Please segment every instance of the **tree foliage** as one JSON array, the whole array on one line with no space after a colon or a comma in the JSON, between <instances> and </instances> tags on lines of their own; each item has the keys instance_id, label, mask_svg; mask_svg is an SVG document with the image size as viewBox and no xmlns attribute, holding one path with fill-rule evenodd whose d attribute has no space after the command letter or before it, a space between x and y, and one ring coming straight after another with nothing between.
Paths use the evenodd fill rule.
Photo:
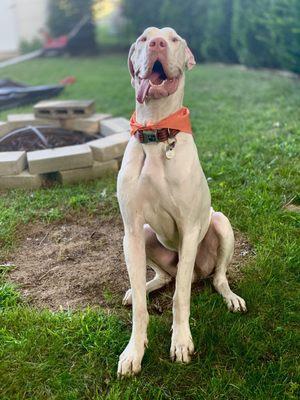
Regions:
<instances>
[{"instance_id":1,"label":"tree foliage","mask_svg":"<svg viewBox=\"0 0 300 400\"><path fill-rule=\"evenodd\" d=\"M138 0L123 0L123 12L128 21L128 35L130 39L139 34L148 26L171 26L188 41L190 46L198 58L207 61L238 62L251 66L289 69L300 73L300 0L164 0L142 1Z\"/></svg>"}]
</instances>

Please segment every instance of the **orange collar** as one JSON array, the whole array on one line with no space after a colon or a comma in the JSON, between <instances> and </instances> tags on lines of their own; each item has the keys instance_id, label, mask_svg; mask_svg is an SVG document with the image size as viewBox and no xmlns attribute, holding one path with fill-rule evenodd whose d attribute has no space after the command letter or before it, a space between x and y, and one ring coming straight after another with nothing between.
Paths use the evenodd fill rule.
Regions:
<instances>
[{"instance_id":1,"label":"orange collar","mask_svg":"<svg viewBox=\"0 0 300 400\"><path fill-rule=\"evenodd\" d=\"M192 134L192 131L190 119L190 112L188 108L182 106L182 108L165 118L155 123L149 122L145 125L139 124L136 120L136 112L133 113L130 121L131 131L131 135L134 135L137 131L141 130L154 131L158 129L167 128L176 130L191 134Z\"/></svg>"}]
</instances>

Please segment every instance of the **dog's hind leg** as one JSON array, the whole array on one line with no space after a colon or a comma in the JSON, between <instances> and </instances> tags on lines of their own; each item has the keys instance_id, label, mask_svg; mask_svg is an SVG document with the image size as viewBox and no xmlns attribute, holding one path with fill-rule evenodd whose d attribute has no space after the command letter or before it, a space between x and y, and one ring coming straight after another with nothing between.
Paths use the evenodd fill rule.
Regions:
<instances>
[{"instance_id":1,"label":"dog's hind leg","mask_svg":"<svg viewBox=\"0 0 300 400\"><path fill-rule=\"evenodd\" d=\"M228 264L230 263L234 249L234 234L230 223L226 216L219 212L214 212L212 218L211 224L214 231L219 240L214 275L213 280L213 284L217 292L221 294L225 301L229 310L235 312L243 312L247 311L245 301L231 290L228 281L226 274Z\"/></svg>"},{"instance_id":2,"label":"dog's hind leg","mask_svg":"<svg viewBox=\"0 0 300 400\"><path fill-rule=\"evenodd\" d=\"M146 290L147 294L148 294L163 287L169 283L176 275L178 258L178 254L176 252L166 249L158 240L154 231L150 227L149 225L145 225L144 227L147 261L147 265L155 271L155 275L153 279L146 283ZM123 305L130 305L132 302L132 293L130 288L126 293L122 301Z\"/></svg>"},{"instance_id":3,"label":"dog's hind leg","mask_svg":"<svg viewBox=\"0 0 300 400\"><path fill-rule=\"evenodd\" d=\"M148 294L165 286L172 280L172 276L165 272L152 261L151 260L147 260L147 265L151 267L155 272L155 274L154 278L147 282L146 285L146 293ZM125 305L131 305L132 303L132 293L131 289L128 289L123 299L122 304Z\"/></svg>"}]
</instances>

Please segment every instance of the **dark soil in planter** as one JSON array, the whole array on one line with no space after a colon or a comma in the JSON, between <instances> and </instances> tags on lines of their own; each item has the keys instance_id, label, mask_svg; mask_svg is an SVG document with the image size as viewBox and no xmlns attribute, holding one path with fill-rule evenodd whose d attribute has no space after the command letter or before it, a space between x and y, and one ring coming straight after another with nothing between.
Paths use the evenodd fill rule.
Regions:
<instances>
[{"instance_id":1,"label":"dark soil in planter","mask_svg":"<svg viewBox=\"0 0 300 400\"><path fill-rule=\"evenodd\" d=\"M13 151L31 151L57 147L61 147L86 143L99 137L93 136L80 131L72 131L58 127L46 126L41 126L35 127L29 126L27 127L18 129L7 134L0 139L0 152Z\"/></svg>"}]
</instances>

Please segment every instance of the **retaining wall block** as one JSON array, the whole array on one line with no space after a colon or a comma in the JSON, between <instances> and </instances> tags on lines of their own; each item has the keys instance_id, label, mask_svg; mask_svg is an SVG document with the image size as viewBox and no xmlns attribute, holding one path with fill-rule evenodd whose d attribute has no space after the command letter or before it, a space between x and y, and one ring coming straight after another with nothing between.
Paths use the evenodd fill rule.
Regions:
<instances>
[{"instance_id":1,"label":"retaining wall block","mask_svg":"<svg viewBox=\"0 0 300 400\"><path fill-rule=\"evenodd\" d=\"M130 126L129 121L125 118L121 117L117 117L115 118L111 118L107 119L101 123L101 134L104 136L108 136L123 132L130 131Z\"/></svg>"},{"instance_id":2,"label":"retaining wall block","mask_svg":"<svg viewBox=\"0 0 300 400\"><path fill-rule=\"evenodd\" d=\"M26 167L26 152L24 151L10 151L6 152L0 152L0 176L7 175L14 175L18 174L23 171Z\"/></svg>"},{"instance_id":3,"label":"retaining wall block","mask_svg":"<svg viewBox=\"0 0 300 400\"><path fill-rule=\"evenodd\" d=\"M74 118L62 120L60 122L61 127L70 130L75 130L82 131L88 134L98 134L100 133L101 121L106 120L104 119L109 118L112 116L109 114L97 113L85 118Z\"/></svg>"},{"instance_id":4,"label":"retaining wall block","mask_svg":"<svg viewBox=\"0 0 300 400\"><path fill-rule=\"evenodd\" d=\"M78 168L87 167L91 166L93 164L93 160L92 153L90 147L86 144L80 144L82 145L77 145L54 148L55 149L49 149L27 152L27 158L28 162L29 170L31 174L38 174Z\"/></svg>"},{"instance_id":5,"label":"retaining wall block","mask_svg":"<svg viewBox=\"0 0 300 400\"><path fill-rule=\"evenodd\" d=\"M46 119L36 118L34 114L33 113L30 113L26 114L12 114L8 115L7 120L7 122L11 131L15 129L21 128L25 127L29 125L35 126L46 125L51 125L56 127L60 127L59 121L52 120L50 119Z\"/></svg>"},{"instance_id":6,"label":"retaining wall block","mask_svg":"<svg viewBox=\"0 0 300 400\"><path fill-rule=\"evenodd\" d=\"M5 135L11 131L9 124L6 122L0 121L0 138Z\"/></svg>"},{"instance_id":7,"label":"retaining wall block","mask_svg":"<svg viewBox=\"0 0 300 400\"><path fill-rule=\"evenodd\" d=\"M104 162L99 162L95 161L91 167L75 169L71 170L60 171L60 179L63 184L67 184L76 183L82 181L87 181L99 178L103 176L109 172L114 172L118 171L118 164L117 160L111 160Z\"/></svg>"},{"instance_id":8,"label":"retaining wall block","mask_svg":"<svg viewBox=\"0 0 300 400\"><path fill-rule=\"evenodd\" d=\"M92 151L94 160L103 162L108 160L117 158L123 155L127 144L130 138L129 132L120 133L102 138L93 141L87 142Z\"/></svg>"},{"instance_id":9,"label":"retaining wall block","mask_svg":"<svg viewBox=\"0 0 300 400\"><path fill-rule=\"evenodd\" d=\"M62 119L89 117L93 114L95 109L93 100L60 100L54 101L48 100L46 101L42 101L38 103L34 106L34 113L37 118Z\"/></svg>"},{"instance_id":10,"label":"retaining wall block","mask_svg":"<svg viewBox=\"0 0 300 400\"><path fill-rule=\"evenodd\" d=\"M0 176L0 189L1 189L23 188L28 189L35 189L41 187L43 183L43 177L37 174L30 174L28 170L26 170L17 175L12 175Z\"/></svg>"}]
</instances>

